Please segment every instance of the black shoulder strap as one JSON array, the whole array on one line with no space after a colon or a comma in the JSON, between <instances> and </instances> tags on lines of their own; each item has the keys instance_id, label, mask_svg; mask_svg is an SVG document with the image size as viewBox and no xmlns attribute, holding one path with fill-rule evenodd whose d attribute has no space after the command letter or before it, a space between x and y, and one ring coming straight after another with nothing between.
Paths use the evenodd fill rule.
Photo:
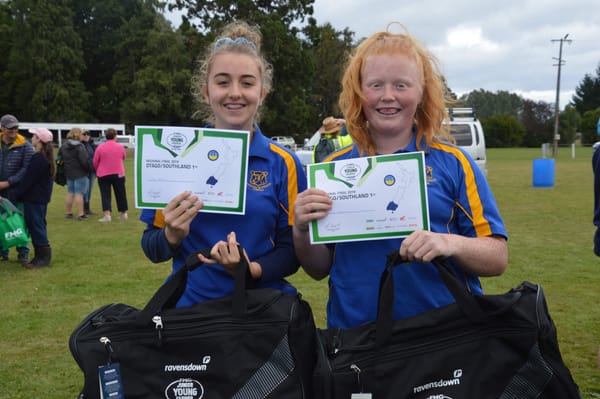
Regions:
<instances>
[{"instance_id":1,"label":"black shoulder strap","mask_svg":"<svg viewBox=\"0 0 600 399\"><path fill-rule=\"evenodd\" d=\"M165 309L174 308L186 288L187 278L188 273L204 264L197 258L199 253L210 259L210 249L203 249L189 255L184 265L175 273L160 287L141 312L138 317L138 323L145 324L151 322L153 316ZM248 263L243 253L243 249L238 245L241 260L235 278L235 286L233 296L232 313L234 317L245 318L246 310L246 303L245 290L255 288L256 282L250 274Z\"/></svg>"},{"instance_id":2,"label":"black shoulder strap","mask_svg":"<svg viewBox=\"0 0 600 399\"><path fill-rule=\"evenodd\" d=\"M391 336L392 332L393 318L394 296L393 268L404 263L397 250L395 250L387 254L386 267L380 279L380 288L378 302L378 310L376 324L376 348L380 348L384 346ZM468 319L475 323L484 323L488 317L475 298L465 287L456 276L451 268L444 259L439 258L432 262L436 267L444 283L455 299L457 304Z\"/></svg>"}]
</instances>

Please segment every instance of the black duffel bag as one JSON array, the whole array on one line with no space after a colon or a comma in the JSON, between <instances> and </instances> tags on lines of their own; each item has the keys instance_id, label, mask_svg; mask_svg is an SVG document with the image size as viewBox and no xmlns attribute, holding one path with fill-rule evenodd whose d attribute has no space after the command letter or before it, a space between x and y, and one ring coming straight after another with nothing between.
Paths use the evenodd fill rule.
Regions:
<instances>
[{"instance_id":1,"label":"black duffel bag","mask_svg":"<svg viewBox=\"0 0 600 399\"><path fill-rule=\"evenodd\" d=\"M579 390L563 361L559 349L555 326L548 312L546 302L541 286L526 282L502 295L471 295L443 260L434 262L456 302L409 318L393 321L393 270L400 262L397 251L388 255L387 267L381 278L378 316L375 322L348 329L325 329L318 332L319 352L315 376L315 397L325 399L367 399L548 399L581 399Z\"/></svg>"},{"instance_id":2,"label":"black duffel bag","mask_svg":"<svg viewBox=\"0 0 600 399\"><path fill-rule=\"evenodd\" d=\"M247 289L246 285L250 284L248 265L242 254L232 295L183 308L174 308L185 287L188 272L201 265L195 253L190 256L187 263L164 284L142 310L123 304L111 304L98 309L85 318L70 336L69 345L72 354L84 374L84 386L79 398L86 399L108 398L181 399L278 398L311 399L311 387L315 358L315 326L311 309L299 294L293 295L267 288ZM209 253L206 249L203 254L208 257Z\"/></svg>"}]
</instances>

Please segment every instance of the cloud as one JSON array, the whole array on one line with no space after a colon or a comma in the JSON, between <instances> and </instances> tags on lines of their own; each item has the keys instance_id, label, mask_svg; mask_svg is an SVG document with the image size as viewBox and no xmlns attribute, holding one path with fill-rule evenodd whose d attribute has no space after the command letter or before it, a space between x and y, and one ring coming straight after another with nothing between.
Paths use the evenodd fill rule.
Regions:
<instances>
[{"instance_id":1,"label":"cloud","mask_svg":"<svg viewBox=\"0 0 600 399\"><path fill-rule=\"evenodd\" d=\"M387 0L335 0L314 0L314 16L319 25L329 21L338 31L347 28L356 33L356 38L362 38L376 31L384 30L391 21L398 21L433 52L439 60L450 86L455 93L483 89L494 92L501 90L518 93L524 97L554 103L557 77L557 58L559 54L559 43L551 40L559 39L568 33L572 43L563 43L560 104L561 108L569 102L576 88L587 74L596 76L596 70L600 64L600 21L597 0L572 0L568 2L556 0L506 0L501 3L472 0L455 0L451 2L442 2L435 0L404 0L400 3Z\"/></svg>"},{"instance_id":2,"label":"cloud","mask_svg":"<svg viewBox=\"0 0 600 399\"><path fill-rule=\"evenodd\" d=\"M481 27L474 27L458 26L448 30L446 37L446 43L450 50L454 51L467 48L475 48L485 53L492 53L500 50L500 46L497 44L483 37Z\"/></svg>"}]
</instances>

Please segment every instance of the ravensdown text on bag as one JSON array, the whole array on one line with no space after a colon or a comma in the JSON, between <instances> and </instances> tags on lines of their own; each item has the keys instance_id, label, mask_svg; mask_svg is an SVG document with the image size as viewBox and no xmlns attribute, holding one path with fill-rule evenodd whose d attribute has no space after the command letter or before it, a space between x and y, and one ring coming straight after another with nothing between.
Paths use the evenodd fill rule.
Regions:
<instances>
[{"instance_id":1,"label":"ravensdown text on bag","mask_svg":"<svg viewBox=\"0 0 600 399\"><path fill-rule=\"evenodd\" d=\"M70 351L85 376L80 399L100 399L100 389L119 388L126 399L315 399L312 393L312 381L316 352L316 329L310 307L298 294L288 294L276 289L247 287L247 263L243 257L232 295L180 308L174 307L185 287L188 272L201 265L195 252L183 267L161 286L142 310L120 303L108 304L89 314L72 333L69 340ZM209 251L205 251L205 256L210 257Z\"/></svg>"},{"instance_id":2,"label":"ravensdown text on bag","mask_svg":"<svg viewBox=\"0 0 600 399\"><path fill-rule=\"evenodd\" d=\"M325 399L371 398L388 399L581 399L579 390L561 356L554 324L550 316L541 286L526 281L502 295L472 295L444 262L435 262L437 270L457 302L404 319L393 320L393 272L395 267L408 267L397 263L397 250L388 256L388 265L381 278L378 315L375 322L348 329L332 328L318 331L318 359L314 379L315 397Z\"/></svg>"}]
</instances>

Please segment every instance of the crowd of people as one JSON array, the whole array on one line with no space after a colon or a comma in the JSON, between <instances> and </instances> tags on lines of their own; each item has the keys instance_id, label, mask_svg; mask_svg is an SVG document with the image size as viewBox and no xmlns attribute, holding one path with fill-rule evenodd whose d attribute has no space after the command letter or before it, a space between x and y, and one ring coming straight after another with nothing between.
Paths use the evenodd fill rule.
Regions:
<instances>
[{"instance_id":1,"label":"crowd of people","mask_svg":"<svg viewBox=\"0 0 600 399\"><path fill-rule=\"evenodd\" d=\"M0 120L0 140L2 147L0 154L0 201L10 201L24 220L28 235L35 254L30 260L30 249L28 245L16 246L17 260L26 269L37 269L51 265L52 252L48 235L46 215L52 195L56 170L55 146L55 137L52 131L44 127L31 128L27 131L31 134L30 140L19 132L19 120L13 114L4 114ZM67 193L64 201L67 219L85 220L96 213L91 210L90 202L97 173L104 215L99 221L104 222L111 221L111 188L113 186L121 219L128 219L124 162L126 155L123 146L115 143L116 131L110 128L105 132L106 142L96 146L91 138L89 131L74 126L67 134L63 143L56 152L64 163ZM0 250L0 261L9 261L9 249L1 245Z\"/></svg>"}]
</instances>

